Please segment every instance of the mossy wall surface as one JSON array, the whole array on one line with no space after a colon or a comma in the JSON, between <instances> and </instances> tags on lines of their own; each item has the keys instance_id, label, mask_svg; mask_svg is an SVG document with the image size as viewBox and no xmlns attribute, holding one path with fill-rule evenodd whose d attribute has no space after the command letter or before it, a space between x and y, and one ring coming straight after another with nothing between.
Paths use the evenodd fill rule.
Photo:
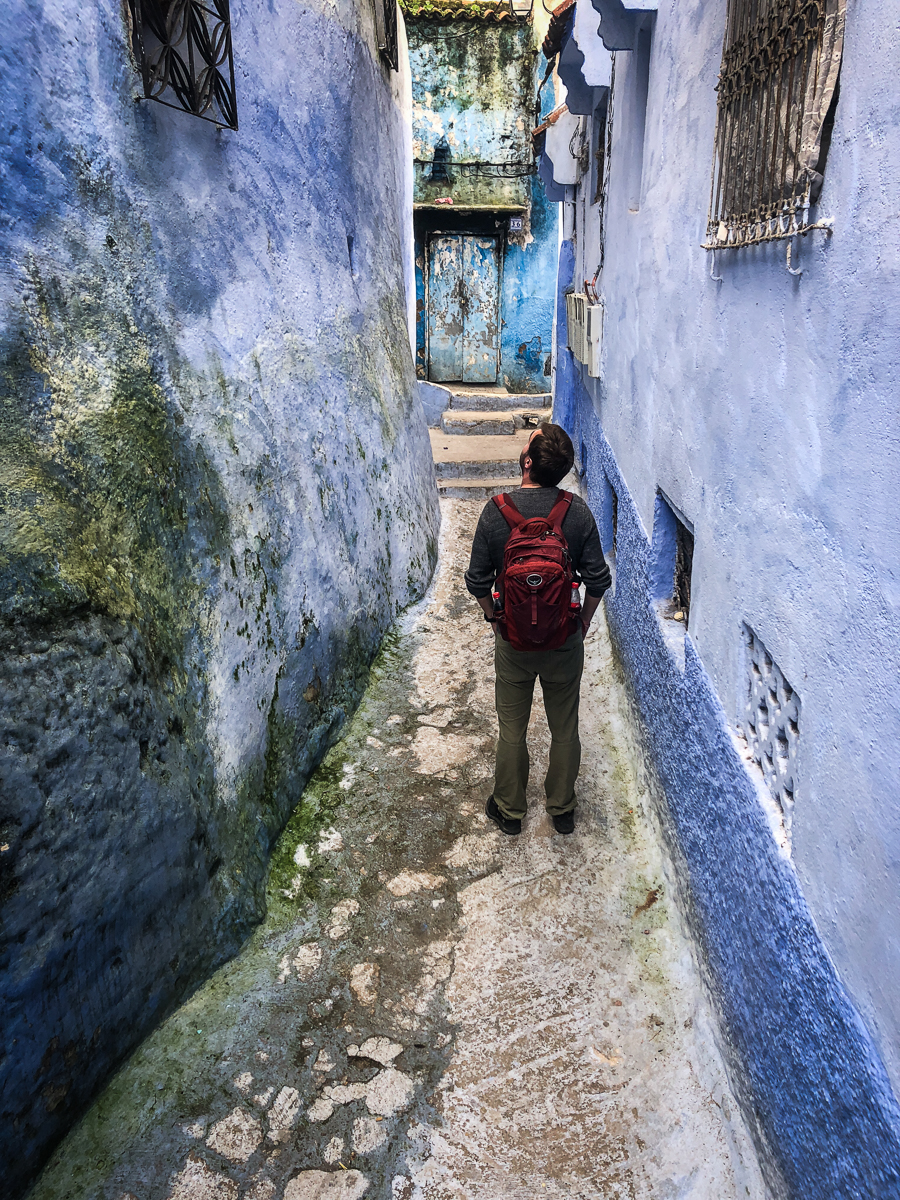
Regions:
<instances>
[{"instance_id":1,"label":"mossy wall surface","mask_svg":"<svg viewBox=\"0 0 900 1200\"><path fill-rule=\"evenodd\" d=\"M21 1191L52 1146L140 1038L241 943L263 912L268 854L312 770L358 698L382 634L397 610L423 593L433 568L438 518L435 483L406 327L404 177L409 150L405 79L389 73L377 58L368 5L232 4L240 131L230 131L137 98L138 84L118 3L16 2L0 15L3 157L0 240L0 693L2 700L0 847L3 1144L7 1195Z\"/></svg>"},{"instance_id":2,"label":"mossy wall surface","mask_svg":"<svg viewBox=\"0 0 900 1200\"><path fill-rule=\"evenodd\" d=\"M532 159L530 133L536 87L534 29L530 24L502 25L493 22L409 20L409 39L413 97L413 147L415 160L415 202L429 204L439 197L452 196L454 205L502 206L526 204L530 197L530 177L509 175L509 164L529 165ZM451 147L450 182L433 182L430 177L435 144L444 136ZM507 164L507 176L495 167L475 171L471 164Z\"/></svg>"}]
</instances>

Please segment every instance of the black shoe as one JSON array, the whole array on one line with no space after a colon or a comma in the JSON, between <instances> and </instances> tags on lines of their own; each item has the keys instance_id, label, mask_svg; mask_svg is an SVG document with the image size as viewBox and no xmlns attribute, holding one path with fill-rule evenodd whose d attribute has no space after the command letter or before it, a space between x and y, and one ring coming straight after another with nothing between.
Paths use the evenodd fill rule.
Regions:
<instances>
[{"instance_id":1,"label":"black shoe","mask_svg":"<svg viewBox=\"0 0 900 1200\"><path fill-rule=\"evenodd\" d=\"M574 809L568 812L553 816L552 819L556 832L566 835L573 833L575 828Z\"/></svg>"},{"instance_id":2,"label":"black shoe","mask_svg":"<svg viewBox=\"0 0 900 1200\"><path fill-rule=\"evenodd\" d=\"M488 798L485 811L489 819L494 822L503 833L509 835L517 835L521 833L522 823L520 819L507 818L499 809L492 795Z\"/></svg>"}]
</instances>

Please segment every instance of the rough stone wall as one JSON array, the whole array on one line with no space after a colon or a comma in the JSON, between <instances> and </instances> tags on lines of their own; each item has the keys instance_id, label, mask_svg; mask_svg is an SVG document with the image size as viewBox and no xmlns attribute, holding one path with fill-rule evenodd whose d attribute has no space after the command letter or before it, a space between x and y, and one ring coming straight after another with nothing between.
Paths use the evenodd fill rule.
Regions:
<instances>
[{"instance_id":1,"label":"rough stone wall","mask_svg":"<svg viewBox=\"0 0 900 1200\"><path fill-rule=\"evenodd\" d=\"M895 1195L900 1187L900 1037L896 771L900 626L897 618L896 441L886 434L893 421L898 338L887 313L898 304L897 233L888 213L898 174L897 30L881 0L865 0L848 11L840 94L818 215L834 219L834 236L815 233L799 241L800 277L786 273L784 243L716 256L715 271L704 250L724 6L698 0L686 5L660 4L653 32L645 136L632 53L616 53L613 136L601 291L607 307L601 380L592 380L559 349L556 412L575 434L607 541L617 499L616 589L606 605L645 731L648 755L662 786L713 982L758 1129L790 1196ZM749 682L743 623L760 638L801 700L791 849L781 835L767 789L733 736L744 720ZM691 525L695 536L689 632L678 632L651 604L651 577L659 564L656 514L660 489ZM598 258L599 214L583 186L577 202L576 245L567 247L562 285L591 273Z\"/></svg>"},{"instance_id":2,"label":"rough stone wall","mask_svg":"<svg viewBox=\"0 0 900 1200\"><path fill-rule=\"evenodd\" d=\"M115 1066L154 1024L239 945L262 914L268 853L313 768L360 694L370 660L398 608L422 594L433 568L439 516L426 428L416 399L403 262L412 228L403 213L409 158L408 76L391 76L376 54L372 15L366 3L231 5L240 129L233 132L137 98L138 84L119 3L19 0L0 14L3 140L0 363L0 603L2 971L4 1174L9 1195L19 1191Z\"/></svg>"}]
</instances>

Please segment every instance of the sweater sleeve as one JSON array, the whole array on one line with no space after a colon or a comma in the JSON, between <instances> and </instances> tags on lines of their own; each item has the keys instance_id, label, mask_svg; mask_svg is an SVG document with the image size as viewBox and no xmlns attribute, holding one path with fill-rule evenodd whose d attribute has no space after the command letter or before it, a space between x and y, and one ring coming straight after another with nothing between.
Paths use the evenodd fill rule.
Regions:
<instances>
[{"instance_id":1,"label":"sweater sleeve","mask_svg":"<svg viewBox=\"0 0 900 1200\"><path fill-rule=\"evenodd\" d=\"M600 600L611 584L611 575L604 556L596 522L588 510L591 526L585 540L580 559L576 566L577 571L584 583L587 595Z\"/></svg>"},{"instance_id":2,"label":"sweater sleeve","mask_svg":"<svg viewBox=\"0 0 900 1200\"><path fill-rule=\"evenodd\" d=\"M465 574L465 584L470 594L478 600L491 594L496 576L496 572L490 552L486 518L484 509L478 522L473 542L469 567Z\"/></svg>"}]
</instances>

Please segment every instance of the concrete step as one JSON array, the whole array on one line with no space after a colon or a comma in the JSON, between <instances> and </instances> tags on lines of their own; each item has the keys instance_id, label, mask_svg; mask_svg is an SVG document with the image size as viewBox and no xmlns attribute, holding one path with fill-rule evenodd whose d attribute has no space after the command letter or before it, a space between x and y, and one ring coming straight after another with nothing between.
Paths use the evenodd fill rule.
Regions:
<instances>
[{"instance_id":1,"label":"concrete step","mask_svg":"<svg viewBox=\"0 0 900 1200\"><path fill-rule=\"evenodd\" d=\"M500 412L524 409L529 411L550 408L552 404L552 397L550 393L531 394L510 393L503 389L487 389L451 387L451 394L450 408L465 411Z\"/></svg>"},{"instance_id":2,"label":"concrete step","mask_svg":"<svg viewBox=\"0 0 900 1200\"><path fill-rule=\"evenodd\" d=\"M442 430L429 430L437 480L442 481L452 479L508 479L519 475L518 462L523 442L520 434L509 436L448 434Z\"/></svg>"},{"instance_id":3,"label":"concrete step","mask_svg":"<svg viewBox=\"0 0 900 1200\"><path fill-rule=\"evenodd\" d=\"M541 421L550 419L550 409L526 409L502 412L470 411L451 409L442 413L441 426L444 432L456 434L509 435L518 430L536 427Z\"/></svg>"},{"instance_id":4,"label":"concrete step","mask_svg":"<svg viewBox=\"0 0 900 1200\"><path fill-rule=\"evenodd\" d=\"M438 481L438 488L440 496L470 500L487 500L496 495L506 492L510 492L521 485L521 476L514 478L480 479L450 479Z\"/></svg>"}]
</instances>

